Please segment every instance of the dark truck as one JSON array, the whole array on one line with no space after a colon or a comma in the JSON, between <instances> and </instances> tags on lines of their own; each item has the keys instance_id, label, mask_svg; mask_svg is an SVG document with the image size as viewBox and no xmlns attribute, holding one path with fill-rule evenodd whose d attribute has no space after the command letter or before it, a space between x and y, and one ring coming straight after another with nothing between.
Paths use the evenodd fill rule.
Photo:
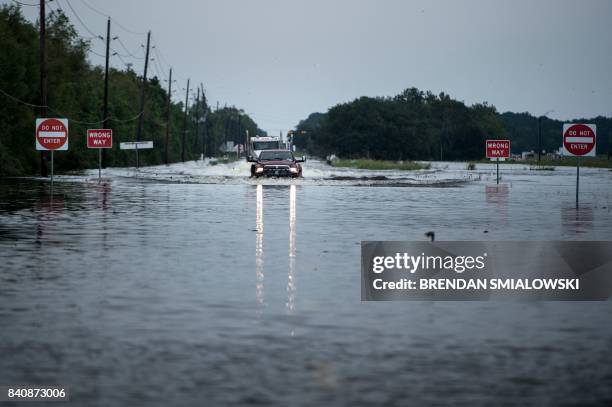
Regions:
<instances>
[{"instance_id":1,"label":"dark truck","mask_svg":"<svg viewBox=\"0 0 612 407\"><path fill-rule=\"evenodd\" d=\"M251 167L251 176L257 177L262 176L291 177L300 177L302 174L302 166L298 163L306 161L304 157L297 159L293 156L292 152L288 150L262 150L257 158L249 156L247 161L254 163Z\"/></svg>"}]
</instances>

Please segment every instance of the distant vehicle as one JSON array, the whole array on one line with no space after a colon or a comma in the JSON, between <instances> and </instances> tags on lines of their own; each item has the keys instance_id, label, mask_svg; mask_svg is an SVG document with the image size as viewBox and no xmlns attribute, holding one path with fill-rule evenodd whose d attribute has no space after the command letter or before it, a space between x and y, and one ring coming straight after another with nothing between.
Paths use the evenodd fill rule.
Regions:
<instances>
[{"instance_id":1,"label":"distant vehicle","mask_svg":"<svg viewBox=\"0 0 612 407\"><path fill-rule=\"evenodd\" d=\"M249 155L254 159L258 158L261 152L267 150L278 150L282 148L282 142L279 137L263 136L256 136L251 138L250 138L248 147Z\"/></svg>"},{"instance_id":2,"label":"distant vehicle","mask_svg":"<svg viewBox=\"0 0 612 407\"><path fill-rule=\"evenodd\" d=\"M305 162L305 158L303 157L296 159L291 151L287 150L276 149L276 150L262 150L257 159L249 157L248 161L254 163L251 167L251 176L257 177L264 176L289 177L296 178L302 176L302 166L298 163Z\"/></svg>"}]
</instances>

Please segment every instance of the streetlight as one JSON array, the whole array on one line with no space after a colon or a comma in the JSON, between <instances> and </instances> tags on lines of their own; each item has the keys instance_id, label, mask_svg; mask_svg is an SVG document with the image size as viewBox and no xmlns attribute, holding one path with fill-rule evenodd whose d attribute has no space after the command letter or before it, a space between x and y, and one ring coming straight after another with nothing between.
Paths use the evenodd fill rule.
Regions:
<instances>
[{"instance_id":1,"label":"streetlight","mask_svg":"<svg viewBox=\"0 0 612 407\"><path fill-rule=\"evenodd\" d=\"M538 165L540 164L542 149L542 132L541 125L542 117L544 117L548 114L554 112L554 110L552 109L546 112L542 115L538 117L538 161L537 159Z\"/></svg>"}]
</instances>

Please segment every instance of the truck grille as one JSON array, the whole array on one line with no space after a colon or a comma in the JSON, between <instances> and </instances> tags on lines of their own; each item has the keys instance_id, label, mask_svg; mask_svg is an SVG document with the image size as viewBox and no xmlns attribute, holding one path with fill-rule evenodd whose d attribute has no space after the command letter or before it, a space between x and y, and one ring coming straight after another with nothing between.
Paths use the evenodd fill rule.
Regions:
<instances>
[{"instance_id":1,"label":"truck grille","mask_svg":"<svg viewBox=\"0 0 612 407\"><path fill-rule=\"evenodd\" d=\"M291 168L287 165L265 165L264 168L264 174L269 175L289 175L290 173L289 168Z\"/></svg>"}]
</instances>

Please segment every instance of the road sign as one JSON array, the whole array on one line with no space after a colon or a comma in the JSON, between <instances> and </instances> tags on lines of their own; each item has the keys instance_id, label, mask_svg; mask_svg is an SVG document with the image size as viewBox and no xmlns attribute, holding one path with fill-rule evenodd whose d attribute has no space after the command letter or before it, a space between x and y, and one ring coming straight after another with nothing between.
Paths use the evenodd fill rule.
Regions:
<instances>
[{"instance_id":1,"label":"road sign","mask_svg":"<svg viewBox=\"0 0 612 407\"><path fill-rule=\"evenodd\" d=\"M87 147L90 148L102 149L105 148L112 148L112 129L87 129Z\"/></svg>"},{"instance_id":2,"label":"road sign","mask_svg":"<svg viewBox=\"0 0 612 407\"><path fill-rule=\"evenodd\" d=\"M563 126L563 155L570 156L596 156L596 125L592 124L577 124L565 123Z\"/></svg>"},{"instance_id":3,"label":"road sign","mask_svg":"<svg viewBox=\"0 0 612 407\"><path fill-rule=\"evenodd\" d=\"M510 140L486 140L486 157L491 159L508 158L510 157Z\"/></svg>"},{"instance_id":4,"label":"road sign","mask_svg":"<svg viewBox=\"0 0 612 407\"><path fill-rule=\"evenodd\" d=\"M132 150L149 149L153 148L153 141L141 141L139 142L124 142L120 143L120 149L123 150Z\"/></svg>"},{"instance_id":5,"label":"road sign","mask_svg":"<svg viewBox=\"0 0 612 407\"><path fill-rule=\"evenodd\" d=\"M68 119L50 118L41 118L36 120L36 130L35 134L36 144L36 150L40 150L53 151L57 150L62 151L68 150Z\"/></svg>"},{"instance_id":6,"label":"road sign","mask_svg":"<svg viewBox=\"0 0 612 407\"><path fill-rule=\"evenodd\" d=\"M486 156L488 158L496 161L496 183L499 184L499 161L510 157L510 140L500 140L492 139L490 140L486 140L485 144Z\"/></svg>"}]
</instances>

